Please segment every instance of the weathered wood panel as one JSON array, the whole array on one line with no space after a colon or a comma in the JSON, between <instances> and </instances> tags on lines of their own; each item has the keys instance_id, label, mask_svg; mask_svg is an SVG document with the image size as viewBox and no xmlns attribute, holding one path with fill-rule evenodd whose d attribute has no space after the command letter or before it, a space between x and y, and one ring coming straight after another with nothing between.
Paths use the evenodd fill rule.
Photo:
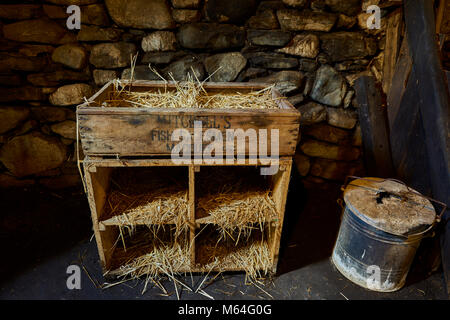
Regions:
<instances>
[{"instance_id":1,"label":"weathered wood panel","mask_svg":"<svg viewBox=\"0 0 450 320\"><path fill-rule=\"evenodd\" d=\"M414 69L411 74L403 96L402 96L399 109L392 124L392 128L390 132L390 139L393 162L398 177L410 186L423 194L431 196L431 184L429 174L429 161L426 147L424 131L421 117L419 107L417 103L417 80Z\"/></svg>"},{"instance_id":2,"label":"weathered wood panel","mask_svg":"<svg viewBox=\"0 0 450 320\"><path fill-rule=\"evenodd\" d=\"M93 155L100 155L117 154L122 156L127 155L160 155L171 154L171 150L178 143L171 140L172 133L177 129L187 129L193 140L194 126L194 121L202 121L202 133L211 128L219 129L222 133L224 151L227 139L226 129L240 129L244 130L253 129L258 134L260 129L267 129L268 140L267 144L270 151L271 141L271 129L279 129L279 155L294 155L299 127L298 117L290 115L284 116L280 114L261 114L243 113L231 115L229 112L213 113L206 111L200 112L158 112L158 114L106 114L95 116L78 115L78 121L83 153ZM247 154L254 154L247 145ZM203 148L210 143L204 142ZM191 152L194 153L194 147Z\"/></svg>"},{"instance_id":3,"label":"weathered wood panel","mask_svg":"<svg viewBox=\"0 0 450 320\"><path fill-rule=\"evenodd\" d=\"M433 198L450 205L450 118L449 93L446 79L439 56L435 33L435 20L433 2L428 0L405 0L405 18L407 35L412 58L414 62L413 68L416 76L416 98L415 103L419 107L429 167L429 171L421 174L429 176ZM443 269L447 285L447 292L450 293L450 236L448 223L450 216L450 210L446 211L444 222L448 225L444 227L447 231L441 236Z\"/></svg>"},{"instance_id":4,"label":"weathered wood panel","mask_svg":"<svg viewBox=\"0 0 450 320\"><path fill-rule=\"evenodd\" d=\"M450 34L450 2L447 0L440 0L438 8L436 14L436 33L441 34Z\"/></svg>"},{"instance_id":5,"label":"weathered wood panel","mask_svg":"<svg viewBox=\"0 0 450 320\"><path fill-rule=\"evenodd\" d=\"M376 81L374 77L363 76L357 79L355 83L355 89L361 127L366 168L369 175L386 178L394 176L394 170L392 162L386 113L386 109L383 107L382 102L380 89L376 86Z\"/></svg>"},{"instance_id":6,"label":"weathered wood panel","mask_svg":"<svg viewBox=\"0 0 450 320\"><path fill-rule=\"evenodd\" d=\"M121 156L142 155L170 155L173 148L177 143L171 139L174 129L184 129L188 131L193 139L194 121L201 121L203 134L207 129L217 129L222 133L223 151L225 152L228 129L241 129L245 132L249 129L254 129L258 139L261 129L267 129L267 144L269 155L271 151L271 143L272 129L278 130L279 138L279 155L294 155L299 131L300 113L286 101L282 99L276 99L279 109L262 110L214 109L197 109L131 108L112 108L90 107L85 104L77 109L78 126L83 152L88 155L117 155ZM247 90L260 89L263 85L240 85L226 86L222 84L210 84L204 89L221 91L225 88L233 90ZM132 90L141 90L166 85L159 83L140 83L139 87L133 84ZM245 155L259 155L259 150L253 151L247 143ZM100 93L92 100L101 105L105 93ZM200 149L195 151L192 145L191 154L198 153ZM279 98L279 94L274 91L274 98ZM204 142L202 150L210 143ZM110 90L110 87L105 87L101 90ZM237 147L234 154L238 152Z\"/></svg>"},{"instance_id":7,"label":"weathered wood panel","mask_svg":"<svg viewBox=\"0 0 450 320\"><path fill-rule=\"evenodd\" d=\"M386 37L385 44L384 58L383 67L383 90L387 95L390 89L400 48L403 25L403 12L401 8L399 8L392 13L387 19Z\"/></svg>"},{"instance_id":8,"label":"weathered wood panel","mask_svg":"<svg viewBox=\"0 0 450 320\"><path fill-rule=\"evenodd\" d=\"M402 99L405 92L412 69L413 63L409 48L408 40L406 34L403 39L398 59L395 67L395 71L392 79L391 86L389 90L389 94L387 96L387 103L388 107L387 111L390 129L392 132L393 128L393 124L397 116L398 111L399 111Z\"/></svg>"},{"instance_id":9,"label":"weathered wood panel","mask_svg":"<svg viewBox=\"0 0 450 320\"><path fill-rule=\"evenodd\" d=\"M450 202L450 146L449 127L450 121L449 96L447 84L437 49L434 26L434 9L432 3L424 0L416 1L406 0L405 5L407 32L414 65L414 69L417 76L417 91L419 99L415 102L419 105L421 113L430 165L430 175L432 183L433 194L438 200Z\"/></svg>"}]
</instances>

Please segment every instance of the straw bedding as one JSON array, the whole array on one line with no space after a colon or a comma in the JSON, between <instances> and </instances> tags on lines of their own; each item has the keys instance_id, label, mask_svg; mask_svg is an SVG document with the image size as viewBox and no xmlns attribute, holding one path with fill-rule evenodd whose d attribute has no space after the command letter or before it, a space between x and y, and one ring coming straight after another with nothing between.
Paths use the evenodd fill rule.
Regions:
<instances>
[{"instance_id":1,"label":"straw bedding","mask_svg":"<svg viewBox=\"0 0 450 320\"><path fill-rule=\"evenodd\" d=\"M188 236L185 232L180 235L176 235L168 226L162 226L156 231L147 227L140 226L135 229L133 233L125 235L122 243L117 239L117 247L114 252L112 265L111 268L116 275L123 277L138 278L145 275L149 278L156 279L161 275L167 274L172 275L177 272L189 270L190 265L189 246Z\"/></svg>"},{"instance_id":2,"label":"straw bedding","mask_svg":"<svg viewBox=\"0 0 450 320\"><path fill-rule=\"evenodd\" d=\"M107 220L120 226L122 231L123 228L133 229L137 225L146 225L154 227L161 224L174 224L176 229L176 235L180 235L182 231L187 229L189 217L188 202L187 172L186 168L161 168L120 168L113 173L111 180L111 189L106 200L105 209L102 219L103 221Z\"/></svg>"},{"instance_id":3,"label":"straw bedding","mask_svg":"<svg viewBox=\"0 0 450 320\"><path fill-rule=\"evenodd\" d=\"M179 82L174 81L175 89L170 89L166 87L163 89L155 89L144 92L135 92L131 90L132 86L128 86L121 83L118 79L115 83L114 89L111 93L110 99L106 100L103 106L110 107L137 107L160 108L174 108L229 109L278 109L277 101L272 96L272 91L273 85L258 91L253 91L245 93L239 92L207 92L203 87L203 82L195 81L189 78L187 81Z\"/></svg>"},{"instance_id":4,"label":"straw bedding","mask_svg":"<svg viewBox=\"0 0 450 320\"><path fill-rule=\"evenodd\" d=\"M247 280L254 281L267 275L271 269L272 265L267 237L268 232L267 228L255 231L241 238L237 244L234 239L239 235L233 234L227 238L221 238L213 228L210 226L205 230L200 231L198 244L196 247L196 258L197 266L205 271L212 270L217 270L221 271L228 270L241 270L245 271Z\"/></svg>"},{"instance_id":5,"label":"straw bedding","mask_svg":"<svg viewBox=\"0 0 450 320\"><path fill-rule=\"evenodd\" d=\"M187 233L177 236L165 225L156 231L139 225L132 234L125 234L123 243L118 236L111 266L114 275L124 278L136 279L143 276L154 281L165 275L171 277L177 274L187 272L192 269L190 258L190 249ZM196 250L196 270L209 273L210 271L221 272L228 270L245 271L247 280L251 282L266 276L272 267L267 237L267 230L254 232L245 236L237 244L231 237L225 238L220 237L213 227L209 226L198 232Z\"/></svg>"},{"instance_id":6,"label":"straw bedding","mask_svg":"<svg viewBox=\"0 0 450 320\"><path fill-rule=\"evenodd\" d=\"M187 213L182 228L165 225L132 226L126 225L128 234L121 230L116 242L111 269L114 275L124 279L135 279L144 277L145 281L144 292L149 282L156 284L166 294L160 280L165 277L173 282L175 289L179 285L190 289L175 276L193 270L207 273L206 278L210 272L222 272L226 270L244 271L246 284L261 285L260 279L265 277L271 271L272 263L268 241L268 227L266 222L277 218L277 214L265 178L255 173L256 168L241 167L231 169L212 167L204 167L198 174L198 197L197 211L210 217L213 224L202 225L197 231L195 265L191 265L190 248L191 244L188 235ZM124 193L127 185L122 177L113 176L114 184L120 184ZM137 221L137 216L127 214L128 219ZM125 175L127 181L135 181L131 175ZM129 192L125 198L122 194L122 201L131 197ZM208 296L204 291L198 289L200 294ZM155 217L149 220L156 221ZM141 173L140 177L147 175Z\"/></svg>"},{"instance_id":7,"label":"straw bedding","mask_svg":"<svg viewBox=\"0 0 450 320\"><path fill-rule=\"evenodd\" d=\"M259 174L258 168L246 167L233 167L232 169L221 167L204 167L200 172L198 178L199 184L196 211L197 218L208 217L208 223L215 223L223 238L229 237L238 242L241 234L245 235L250 233L256 229L263 230L264 223L278 220L278 214L275 204L273 200L269 183L264 177Z\"/></svg>"}]
</instances>

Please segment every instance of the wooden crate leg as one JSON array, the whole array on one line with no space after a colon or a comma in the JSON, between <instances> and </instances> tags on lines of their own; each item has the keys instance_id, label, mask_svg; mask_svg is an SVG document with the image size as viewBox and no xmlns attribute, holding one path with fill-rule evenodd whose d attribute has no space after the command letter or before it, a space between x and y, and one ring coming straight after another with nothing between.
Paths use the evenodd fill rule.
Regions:
<instances>
[{"instance_id":1,"label":"wooden crate leg","mask_svg":"<svg viewBox=\"0 0 450 320\"><path fill-rule=\"evenodd\" d=\"M272 272L276 273L278 262L281 237L283 225L285 210L286 200L289 186L292 163L292 160L287 160L285 161L280 161L280 168L278 174L274 176L274 184L273 195L276 206L279 216L279 220L275 227L270 245L270 250L273 264L272 265Z\"/></svg>"},{"instance_id":2,"label":"wooden crate leg","mask_svg":"<svg viewBox=\"0 0 450 320\"><path fill-rule=\"evenodd\" d=\"M188 166L189 174L189 213L190 217L189 222L190 242L189 246L190 254L191 269L194 269L195 265L195 229L196 225L195 218L195 166Z\"/></svg>"},{"instance_id":3,"label":"wooden crate leg","mask_svg":"<svg viewBox=\"0 0 450 320\"><path fill-rule=\"evenodd\" d=\"M111 174L112 168L98 168L93 165L84 165L84 172L86 183L88 202L90 207L94 233L101 263L104 272L108 267L112 253L112 249L114 242L112 239L114 236L114 231L105 229L104 231L100 231L99 220L103 206L106 200L110 174Z\"/></svg>"}]
</instances>

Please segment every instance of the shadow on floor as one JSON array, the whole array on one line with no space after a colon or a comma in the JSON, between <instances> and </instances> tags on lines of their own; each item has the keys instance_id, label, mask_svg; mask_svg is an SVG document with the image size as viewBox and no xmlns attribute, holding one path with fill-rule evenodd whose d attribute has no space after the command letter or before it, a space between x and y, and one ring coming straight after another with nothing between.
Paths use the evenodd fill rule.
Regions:
<instances>
[{"instance_id":1,"label":"shadow on floor","mask_svg":"<svg viewBox=\"0 0 450 320\"><path fill-rule=\"evenodd\" d=\"M88 203L84 194L79 188L62 191L52 191L32 188L30 189L16 189L2 190L0 197L2 205L0 216L0 249L4 257L9 257L5 263L0 264L0 284L6 280L10 280L38 264L71 248L81 241L91 236L92 232Z\"/></svg>"},{"instance_id":2,"label":"shadow on floor","mask_svg":"<svg viewBox=\"0 0 450 320\"><path fill-rule=\"evenodd\" d=\"M341 195L339 184L335 184L319 185L306 189L303 184L297 170L293 170L289 190L285 213L285 217L278 270L277 274L283 274L329 258L331 254L338 232L340 221L341 210L336 201Z\"/></svg>"}]
</instances>

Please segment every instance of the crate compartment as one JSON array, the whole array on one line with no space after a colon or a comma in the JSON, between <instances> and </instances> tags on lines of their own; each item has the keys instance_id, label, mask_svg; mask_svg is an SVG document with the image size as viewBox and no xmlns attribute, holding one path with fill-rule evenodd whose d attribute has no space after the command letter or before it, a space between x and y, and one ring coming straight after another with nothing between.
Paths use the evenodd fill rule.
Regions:
<instances>
[{"instance_id":1,"label":"crate compartment","mask_svg":"<svg viewBox=\"0 0 450 320\"><path fill-rule=\"evenodd\" d=\"M213 223L224 229L241 229L248 225L255 224L262 224L278 220L280 215L273 197L273 184L270 177L260 175L260 167L251 167L225 166L223 167L202 167L200 172L196 173L196 215L197 223Z\"/></svg>"},{"instance_id":2,"label":"crate compartment","mask_svg":"<svg viewBox=\"0 0 450 320\"><path fill-rule=\"evenodd\" d=\"M116 230L120 227L109 227L115 229L116 238L113 245L111 257L108 265L106 274L110 276L123 277L138 277L146 275L152 277L162 274L169 274L188 271L191 267L189 240L188 232L176 233L175 226L171 225L153 225L151 226L138 226L133 228L133 230Z\"/></svg>"},{"instance_id":3,"label":"crate compartment","mask_svg":"<svg viewBox=\"0 0 450 320\"><path fill-rule=\"evenodd\" d=\"M135 167L131 168L114 168L110 175L109 182L109 186L104 206L100 216L99 222L104 225L126 225L165 224L175 224L180 227L186 224L189 218L188 199L188 169L184 167Z\"/></svg>"},{"instance_id":4,"label":"crate compartment","mask_svg":"<svg viewBox=\"0 0 450 320\"><path fill-rule=\"evenodd\" d=\"M165 94L176 89L179 85L173 82L137 81L125 86L124 90L117 90L113 82L108 83L85 103L77 107L77 117L81 146L85 155L98 156L154 156L158 155L170 157L174 143L170 138L173 131L182 128L188 130L192 135L194 130L193 121L202 121L202 126L204 131L210 128L215 128L221 132L225 141L227 129L257 130L264 129L269 133L273 129L279 130L279 156L294 156L297 143L300 123L300 113L285 99L281 99L280 93L273 89L272 100L273 108L262 108L262 103L254 103L254 108L244 107L248 99L242 99L242 95L254 93L267 88L268 84L242 83L204 83L203 90L199 89L199 93L206 91L205 99L197 104L201 107L189 107L189 104L177 103L183 108L175 107L172 102ZM123 97L117 92L147 94L152 91L160 92L154 102L148 101L143 103L136 101L130 106L129 97ZM222 100L227 92L244 102L235 101L233 104L229 99ZM268 135L267 145L271 146L271 135ZM250 155L248 149L244 154ZM184 97L184 93L177 96Z\"/></svg>"},{"instance_id":5,"label":"crate compartment","mask_svg":"<svg viewBox=\"0 0 450 320\"><path fill-rule=\"evenodd\" d=\"M95 159L89 158L83 162L89 201L96 240L103 271L109 271L109 276L122 265L129 265L129 261L167 248L167 257L173 251L169 248L178 250L181 258L169 263L174 272L209 272L213 266L215 271L244 271L249 275L255 275L255 270L275 272L277 263L286 197L292 163L292 159L280 159L278 173L273 176L260 176L260 167L251 165L201 166L173 164L170 159ZM122 237L132 230L131 235L150 225L152 230L160 228L166 232L170 230L170 236L157 238L169 240L157 245L141 242L142 246L123 246ZM165 188L176 186L172 194L182 193L182 205L173 208L168 215L161 215L170 194ZM157 202L160 208L156 211L142 210L144 217L130 217L128 210L138 208L148 208L149 199ZM121 201L114 202L114 191L123 197ZM160 190L165 190L163 198L154 198ZM218 217L225 212L232 215L222 220ZM216 244L218 240L220 245L227 250L218 251ZM205 227L209 231L210 237L205 237L206 232L199 232ZM248 203L242 199L243 195L253 200ZM144 193L142 204L132 197L140 199ZM216 257L219 262L211 261L209 257ZM154 260L150 265L158 265ZM231 210L224 210L223 205ZM135 274L142 274L142 269Z\"/></svg>"},{"instance_id":6,"label":"crate compartment","mask_svg":"<svg viewBox=\"0 0 450 320\"><path fill-rule=\"evenodd\" d=\"M214 225L206 225L197 230L196 249L196 269L206 272L211 270L216 271L245 271L247 276L251 279L256 279L272 271L273 265L271 250L273 242L273 228L266 226L261 230L256 227L251 233L244 235L235 232L225 237L218 231Z\"/></svg>"}]
</instances>

